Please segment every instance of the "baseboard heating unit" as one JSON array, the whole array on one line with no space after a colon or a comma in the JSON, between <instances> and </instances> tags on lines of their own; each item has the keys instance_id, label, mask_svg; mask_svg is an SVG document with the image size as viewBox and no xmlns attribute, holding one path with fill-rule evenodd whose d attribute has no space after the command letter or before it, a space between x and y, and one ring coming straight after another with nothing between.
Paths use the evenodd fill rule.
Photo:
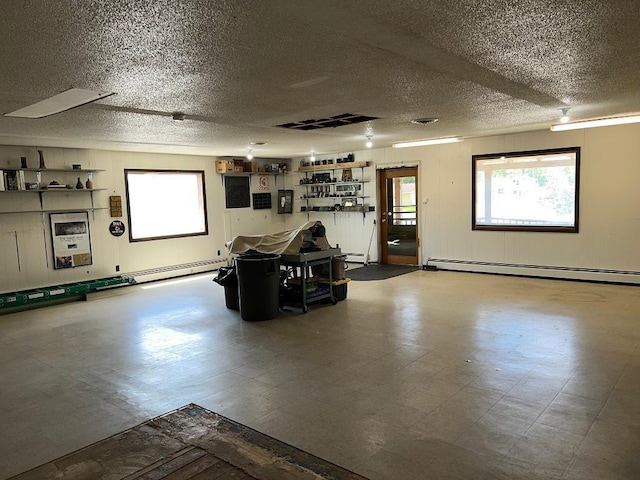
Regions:
<instances>
[{"instance_id":1,"label":"baseboard heating unit","mask_svg":"<svg viewBox=\"0 0 640 480\"><path fill-rule=\"evenodd\" d=\"M469 272L503 274L508 275L527 276L562 279L617 283L640 285L640 271L609 269L575 267L519 264L462 260L429 258L427 265L436 267L440 270L462 271Z\"/></svg>"},{"instance_id":2,"label":"baseboard heating unit","mask_svg":"<svg viewBox=\"0 0 640 480\"><path fill-rule=\"evenodd\" d=\"M207 260L183 264L166 266L126 273L121 276L134 279L136 283L146 282L199 273L203 273L215 270L224 265L227 265L227 259L218 259L214 260Z\"/></svg>"}]
</instances>

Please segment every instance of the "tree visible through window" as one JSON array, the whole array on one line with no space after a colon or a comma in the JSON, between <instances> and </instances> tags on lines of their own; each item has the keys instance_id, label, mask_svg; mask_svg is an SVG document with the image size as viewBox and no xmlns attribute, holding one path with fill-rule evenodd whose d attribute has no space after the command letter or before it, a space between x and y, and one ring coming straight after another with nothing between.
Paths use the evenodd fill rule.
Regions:
<instances>
[{"instance_id":1,"label":"tree visible through window","mask_svg":"<svg viewBox=\"0 0 640 480\"><path fill-rule=\"evenodd\" d=\"M473 202L472 206L473 220L472 229L477 230L510 230L578 232L579 161L580 147L562 149L473 156Z\"/></svg>"}]
</instances>

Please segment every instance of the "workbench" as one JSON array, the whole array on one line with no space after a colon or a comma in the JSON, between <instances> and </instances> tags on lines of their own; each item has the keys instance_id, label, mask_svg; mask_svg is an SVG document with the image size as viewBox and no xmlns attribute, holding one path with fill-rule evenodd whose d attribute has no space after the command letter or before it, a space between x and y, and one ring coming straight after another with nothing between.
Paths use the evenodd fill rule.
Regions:
<instances>
[{"instance_id":1,"label":"workbench","mask_svg":"<svg viewBox=\"0 0 640 480\"><path fill-rule=\"evenodd\" d=\"M314 291L307 291L309 286L313 280L313 275L311 271L311 267L318 266L328 266L328 279L333 279L332 269L333 257L341 254L340 248L331 248L325 250L295 254L282 254L280 260L280 265L291 268L293 276L290 283L297 287L299 284L299 292L294 299L289 299L284 306L292 306L301 308L303 313L307 313L309 304L328 299L334 305L338 302L333 294L333 290L330 283L327 288L324 284Z\"/></svg>"}]
</instances>

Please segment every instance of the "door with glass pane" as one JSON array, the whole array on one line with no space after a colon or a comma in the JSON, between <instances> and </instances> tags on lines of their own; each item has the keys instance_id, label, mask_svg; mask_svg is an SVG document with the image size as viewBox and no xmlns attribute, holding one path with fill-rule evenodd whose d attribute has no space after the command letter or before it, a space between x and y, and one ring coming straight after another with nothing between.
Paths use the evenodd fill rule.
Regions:
<instances>
[{"instance_id":1,"label":"door with glass pane","mask_svg":"<svg viewBox=\"0 0 640 480\"><path fill-rule=\"evenodd\" d=\"M380 210L381 214L380 225L381 263L418 265L418 209L417 204L418 184L418 167L404 167L399 168L379 170L379 186Z\"/></svg>"}]
</instances>

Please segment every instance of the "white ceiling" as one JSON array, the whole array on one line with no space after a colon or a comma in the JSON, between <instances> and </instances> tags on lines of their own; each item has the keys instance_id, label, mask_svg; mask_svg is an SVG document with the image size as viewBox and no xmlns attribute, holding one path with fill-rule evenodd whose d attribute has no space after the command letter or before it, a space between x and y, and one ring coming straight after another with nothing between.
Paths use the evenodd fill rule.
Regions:
<instances>
[{"instance_id":1,"label":"white ceiling","mask_svg":"<svg viewBox=\"0 0 640 480\"><path fill-rule=\"evenodd\" d=\"M573 120L640 111L640 8L636 0L596 0L458 0L454 1L254 0L118 0L100 1L74 0L4 1L0 18L0 112L7 113L73 87L116 92L109 98L50 117L36 120L0 117L0 143L12 145L55 146L218 155L243 155L251 142L269 142L253 151L257 157L298 157L310 152L337 153L363 149L367 127L372 130L375 147L387 147L393 142L454 135L474 136L543 129L558 121L561 107L569 107ZM304 132L277 128L277 124L330 117L346 112L380 118L367 123ZM434 125L413 125L409 120L424 117L440 118ZM170 119L174 111L187 114L184 122Z\"/></svg>"}]
</instances>

